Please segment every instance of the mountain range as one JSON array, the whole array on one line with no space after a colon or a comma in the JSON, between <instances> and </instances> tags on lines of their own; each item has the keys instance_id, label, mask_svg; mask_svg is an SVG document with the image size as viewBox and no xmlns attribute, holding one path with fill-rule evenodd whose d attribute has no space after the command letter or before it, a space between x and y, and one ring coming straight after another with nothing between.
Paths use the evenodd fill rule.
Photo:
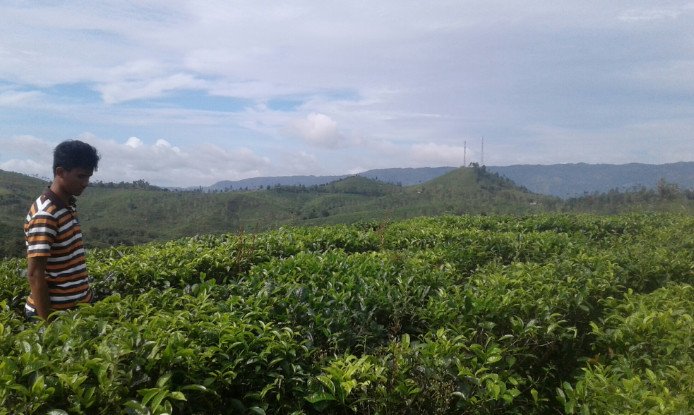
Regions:
<instances>
[{"instance_id":1,"label":"mountain range","mask_svg":"<svg viewBox=\"0 0 694 415\"><path fill-rule=\"evenodd\" d=\"M642 187L649 189L656 188L658 182L662 179L683 189L694 189L694 162L681 162L656 165L635 163L619 165L603 164L587 164L583 163L573 164L539 165L520 165L497 167L486 167L489 171L494 172L506 177L533 192L565 198L576 197L593 193L603 193L613 190L624 191Z\"/></svg>"},{"instance_id":2,"label":"mountain range","mask_svg":"<svg viewBox=\"0 0 694 415\"><path fill-rule=\"evenodd\" d=\"M281 176L249 178L236 181L221 181L203 189L207 191L252 190L261 189L278 185L283 186L312 186L321 185L346 178L352 175L334 175L322 176L306 175L304 176ZM375 169L356 174L359 176L388 183L408 186L423 183L445 174L455 169L455 167L426 167L422 168L405 168Z\"/></svg>"},{"instance_id":3,"label":"mountain range","mask_svg":"<svg viewBox=\"0 0 694 415\"><path fill-rule=\"evenodd\" d=\"M683 189L694 189L694 161L658 165L634 163L621 165L580 163L574 164L494 166L486 166L487 171L501 175L532 192L564 198L579 197L587 194L607 192L611 190L625 191L641 187L652 189L656 187L658 182L662 179ZM207 191L251 190L277 186L315 186L346 178L348 174L335 176L301 176L261 177L232 181L221 181L203 189ZM388 183L409 186L423 183L450 172L457 167L398 168L371 170L356 174L360 176Z\"/></svg>"}]
</instances>

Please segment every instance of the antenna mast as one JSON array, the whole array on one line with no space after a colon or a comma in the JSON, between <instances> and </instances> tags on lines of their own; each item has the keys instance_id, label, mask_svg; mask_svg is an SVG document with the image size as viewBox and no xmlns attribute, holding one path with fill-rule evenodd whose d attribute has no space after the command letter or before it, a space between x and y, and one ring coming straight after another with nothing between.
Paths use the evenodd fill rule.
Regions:
<instances>
[{"instance_id":1,"label":"antenna mast","mask_svg":"<svg viewBox=\"0 0 694 415\"><path fill-rule=\"evenodd\" d=\"M463 167L465 167L467 166L466 159L467 145L467 141L464 141L464 160Z\"/></svg>"},{"instance_id":2,"label":"antenna mast","mask_svg":"<svg viewBox=\"0 0 694 415\"><path fill-rule=\"evenodd\" d=\"M484 163L484 139L482 136L481 143L481 164L483 167Z\"/></svg>"}]
</instances>

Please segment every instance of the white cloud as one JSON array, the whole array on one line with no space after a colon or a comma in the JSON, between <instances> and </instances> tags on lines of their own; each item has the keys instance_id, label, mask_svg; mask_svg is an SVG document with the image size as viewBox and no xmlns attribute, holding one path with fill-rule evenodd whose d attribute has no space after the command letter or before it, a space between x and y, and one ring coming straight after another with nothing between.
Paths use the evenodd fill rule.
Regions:
<instances>
[{"instance_id":1,"label":"white cloud","mask_svg":"<svg viewBox=\"0 0 694 415\"><path fill-rule=\"evenodd\" d=\"M204 89L205 82L198 79L188 74L183 74L179 73L167 77L137 81L127 81L102 84L96 88L100 92L105 103L110 104L115 104L135 100L140 100L150 98L158 98L164 95L168 92L179 90Z\"/></svg>"},{"instance_id":2,"label":"white cloud","mask_svg":"<svg viewBox=\"0 0 694 415\"><path fill-rule=\"evenodd\" d=\"M25 107L35 103L39 101L43 95L40 91L6 91L4 92L0 92L0 107Z\"/></svg>"},{"instance_id":3,"label":"white cloud","mask_svg":"<svg viewBox=\"0 0 694 415\"><path fill-rule=\"evenodd\" d=\"M180 148L172 146L169 142L163 139L158 139L155 144L154 147L156 149L160 149L164 151L168 151L170 150L174 152L175 153L181 153L181 152Z\"/></svg>"},{"instance_id":4,"label":"white cloud","mask_svg":"<svg viewBox=\"0 0 694 415\"><path fill-rule=\"evenodd\" d=\"M163 139L159 139L152 145L143 144L141 139L136 148L129 145L135 141L131 138L123 144L110 140L91 139L92 144L96 146L102 155L98 174L100 179L106 181L129 181L144 179L152 183L173 186L181 186L208 185L220 180L239 179L260 171L269 164L269 160L256 154L247 148L239 148L230 150L206 143L180 148Z\"/></svg>"},{"instance_id":5,"label":"white cloud","mask_svg":"<svg viewBox=\"0 0 694 415\"><path fill-rule=\"evenodd\" d=\"M139 138L135 137L131 137L126 141L125 146L130 147L134 149L136 149L143 146L144 143Z\"/></svg>"},{"instance_id":6,"label":"white cloud","mask_svg":"<svg viewBox=\"0 0 694 415\"><path fill-rule=\"evenodd\" d=\"M52 159L53 149L55 145L51 143L33 136L27 135L17 136L7 138L0 138L0 156L8 157L27 156L33 159L43 161L50 161L52 164ZM51 170L50 165L47 171Z\"/></svg>"},{"instance_id":7,"label":"white cloud","mask_svg":"<svg viewBox=\"0 0 694 415\"><path fill-rule=\"evenodd\" d=\"M294 121L291 127L294 132L301 138L312 145L328 148L337 148L346 144L346 139L338 130L337 122L325 114L317 113L310 113L305 118Z\"/></svg>"},{"instance_id":8,"label":"white cloud","mask_svg":"<svg viewBox=\"0 0 694 415\"><path fill-rule=\"evenodd\" d=\"M130 61L117 66L106 71L106 79L112 80L131 81L160 77L166 73L167 69L163 63L152 59L139 59Z\"/></svg>"},{"instance_id":9,"label":"white cloud","mask_svg":"<svg viewBox=\"0 0 694 415\"><path fill-rule=\"evenodd\" d=\"M122 143L112 140L101 139L90 134L83 134L78 138L95 146L101 155L98 169L92 179L100 181L127 182L142 179L154 184L166 186L185 186L208 185L221 180L239 179L261 174L269 168L270 160L247 148L226 149L206 143L190 146L182 149L163 139L159 139L153 144L147 144L137 137L130 137ZM20 157L15 157L0 163L0 168L32 175L48 176L51 170L52 150L58 143L33 137L19 137L0 141L4 149L9 144Z\"/></svg>"},{"instance_id":10,"label":"white cloud","mask_svg":"<svg viewBox=\"0 0 694 415\"><path fill-rule=\"evenodd\" d=\"M671 7L669 8L661 7L659 8L647 8L629 9L620 14L618 18L623 21L630 22L645 22L659 20L669 20L678 18L685 10L680 7Z\"/></svg>"},{"instance_id":11,"label":"white cloud","mask_svg":"<svg viewBox=\"0 0 694 415\"><path fill-rule=\"evenodd\" d=\"M30 159L21 160L15 159L11 159L4 162L0 163L0 169L8 171L19 172L29 175L39 177L48 178L51 168L49 164L48 167L45 163L41 163Z\"/></svg>"},{"instance_id":12,"label":"white cloud","mask_svg":"<svg viewBox=\"0 0 694 415\"><path fill-rule=\"evenodd\" d=\"M262 103L275 97L290 96L296 94L306 94L307 88L301 86L295 85L275 83L270 81L251 80L245 81L208 82L208 88L207 90L210 95L237 98L251 99Z\"/></svg>"}]
</instances>

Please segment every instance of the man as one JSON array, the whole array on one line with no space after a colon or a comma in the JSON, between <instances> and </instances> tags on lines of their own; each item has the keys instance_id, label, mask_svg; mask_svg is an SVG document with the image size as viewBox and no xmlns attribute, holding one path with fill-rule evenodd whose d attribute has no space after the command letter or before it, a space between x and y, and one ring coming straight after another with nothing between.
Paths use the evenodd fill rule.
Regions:
<instances>
[{"instance_id":1,"label":"man","mask_svg":"<svg viewBox=\"0 0 694 415\"><path fill-rule=\"evenodd\" d=\"M90 303L92 299L85 259L81 230L75 208L75 196L79 196L89 184L89 179L97 168L100 157L93 146L78 140L69 140L61 143L55 148L53 166L54 179L49 187L31 206L24 225L27 249L28 267L27 273L31 291L25 306L25 313L28 319L37 316L46 320L53 311L74 308L79 303Z\"/></svg>"}]
</instances>

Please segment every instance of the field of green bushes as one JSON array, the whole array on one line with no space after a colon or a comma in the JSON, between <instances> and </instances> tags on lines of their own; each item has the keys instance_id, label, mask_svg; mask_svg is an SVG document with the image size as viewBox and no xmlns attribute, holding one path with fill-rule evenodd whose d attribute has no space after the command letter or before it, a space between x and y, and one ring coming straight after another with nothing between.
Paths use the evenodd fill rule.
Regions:
<instances>
[{"instance_id":1,"label":"field of green bushes","mask_svg":"<svg viewBox=\"0 0 694 415\"><path fill-rule=\"evenodd\" d=\"M423 414L630 414L634 413L689 414L694 406L694 287L694 216L650 214L610 216L546 214L527 216L454 216L324 227L284 228L266 233L192 237L171 242L89 251L88 263L99 302L57 316L51 324L24 322L21 312L28 287L21 258L0 261L0 414Z\"/></svg>"}]
</instances>

